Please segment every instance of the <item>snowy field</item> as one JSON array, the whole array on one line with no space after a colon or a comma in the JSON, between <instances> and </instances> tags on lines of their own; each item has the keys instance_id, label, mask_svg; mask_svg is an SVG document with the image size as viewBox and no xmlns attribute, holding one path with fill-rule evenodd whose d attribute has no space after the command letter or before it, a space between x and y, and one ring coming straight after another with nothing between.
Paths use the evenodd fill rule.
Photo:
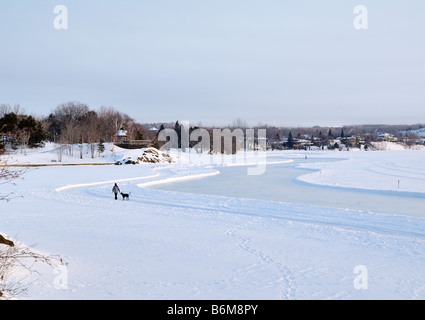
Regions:
<instances>
[{"instance_id":1,"label":"snowy field","mask_svg":"<svg viewBox=\"0 0 425 320\"><path fill-rule=\"evenodd\" d=\"M6 190L23 197L0 203L0 232L16 242L26 245L36 244L35 249L45 254L60 255L68 264L66 268L56 270L38 263L34 266L41 274L27 274L20 269L15 272L28 286L28 293L18 299L303 299L425 299L425 210L423 217L384 214L376 212L342 209L298 203L257 200L252 193L240 198L159 190L150 187L158 184L217 175L220 167L250 164L247 168L267 166L305 158L338 160L330 162L306 163L301 166L312 170L308 174L297 177L299 181L317 185L385 192L425 199L425 150L393 150L388 151L352 151L268 152L267 156L255 154L232 156L199 156L172 152L175 163L165 164L58 166L31 168L15 186L7 185ZM7 160L9 164L58 164L56 146L48 145L45 149L27 150L26 154L18 152ZM127 157L137 157L139 150L131 151L115 148L113 152L108 147L103 155L92 159L86 152L82 161L77 150L73 150L73 155L63 154L63 163L112 163ZM111 188L116 181L123 192L131 192L130 201L114 200Z\"/></svg>"}]
</instances>

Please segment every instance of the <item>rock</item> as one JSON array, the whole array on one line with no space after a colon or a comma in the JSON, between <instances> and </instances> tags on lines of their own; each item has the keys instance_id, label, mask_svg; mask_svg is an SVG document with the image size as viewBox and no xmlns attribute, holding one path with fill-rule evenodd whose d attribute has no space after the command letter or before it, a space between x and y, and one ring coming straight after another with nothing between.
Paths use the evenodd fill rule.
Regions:
<instances>
[{"instance_id":1,"label":"rock","mask_svg":"<svg viewBox=\"0 0 425 320\"><path fill-rule=\"evenodd\" d=\"M157 150L159 149L154 148L150 147L152 148L146 148L142 149L142 155L136 159L129 157L122 159L124 160L118 161L114 164L116 165L129 164L134 164L132 165L143 163L172 163L173 161L171 157L168 153Z\"/></svg>"},{"instance_id":2,"label":"rock","mask_svg":"<svg viewBox=\"0 0 425 320\"><path fill-rule=\"evenodd\" d=\"M143 151L142 156L137 159L141 161L143 162L154 163L172 163L173 161L170 155L165 152L160 151L155 148L145 148L147 149L142 149Z\"/></svg>"}]
</instances>

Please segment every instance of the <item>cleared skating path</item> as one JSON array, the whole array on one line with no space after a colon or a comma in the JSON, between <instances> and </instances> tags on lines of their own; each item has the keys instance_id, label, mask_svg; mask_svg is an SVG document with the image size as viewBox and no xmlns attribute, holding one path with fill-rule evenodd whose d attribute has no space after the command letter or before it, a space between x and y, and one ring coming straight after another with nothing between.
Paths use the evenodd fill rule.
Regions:
<instances>
[{"instance_id":1,"label":"cleared skating path","mask_svg":"<svg viewBox=\"0 0 425 320\"><path fill-rule=\"evenodd\" d=\"M111 198L111 186L116 182L120 183L122 191L131 193L131 201L154 205L177 208L202 210L231 213L252 216L257 216L315 224L331 226L353 230L357 230L412 237L425 238L425 219L394 215L377 214L371 212L356 210L344 210L346 214L342 215L338 209L285 202L271 201L264 201L256 199L226 197L207 195L199 195L153 189L148 188L158 184L180 181L195 180L202 181L202 178L216 175L221 172L210 168L196 167L181 169L169 169L165 167L154 168L143 176L137 177L68 185L56 188L56 192L68 191L74 194L85 195L89 194L99 198ZM416 221L414 225L410 225L412 221Z\"/></svg>"}]
</instances>

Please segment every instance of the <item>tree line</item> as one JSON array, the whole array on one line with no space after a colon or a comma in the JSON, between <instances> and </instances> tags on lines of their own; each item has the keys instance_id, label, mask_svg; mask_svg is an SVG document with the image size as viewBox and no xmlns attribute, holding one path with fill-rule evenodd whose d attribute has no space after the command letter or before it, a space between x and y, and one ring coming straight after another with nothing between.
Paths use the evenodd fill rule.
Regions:
<instances>
[{"instance_id":1,"label":"tree line","mask_svg":"<svg viewBox=\"0 0 425 320\"><path fill-rule=\"evenodd\" d=\"M36 147L46 141L56 142L64 145L85 144L93 145L104 142L111 141L114 134L119 130L121 126L124 126L129 139L141 140L145 138L149 138L149 133L145 126L137 122L127 114L119 111L112 107L101 107L97 110L92 110L87 104L76 102L67 102L56 107L48 116L40 117L25 114L24 110L18 105L13 106L5 104L0 105L0 149L4 150L5 144L9 144L12 149L21 146Z\"/></svg>"},{"instance_id":2,"label":"tree line","mask_svg":"<svg viewBox=\"0 0 425 320\"><path fill-rule=\"evenodd\" d=\"M114 134L123 126L127 133L127 140L151 140L153 145L158 148L166 142L158 142L158 133L165 128L173 128L177 132L179 140L179 148L181 144L181 132L182 128L179 122L145 124L139 123L127 114L119 111L112 107L101 107L97 110L93 110L87 104L71 101L59 105L47 116L35 116L26 114L19 104L13 106L5 104L0 105L0 153L6 149L6 144L11 149L40 146L45 141L56 142L69 148L68 152L72 154L75 145L89 144L93 156L95 149L102 153L103 143L112 141ZM243 119L237 119L225 127L231 130L238 129L267 129L267 140L273 148L293 148L297 140L310 139L314 145L325 146L330 144L336 137L361 137L364 143L377 140L379 133L390 133L400 137L402 133L424 128L421 124L405 126L401 125L366 125L344 126L339 128L331 127L306 127L290 128L271 126L264 124L259 124L249 127ZM414 142L417 137L410 134L402 139ZM207 130L211 138L213 129L218 128L209 126L202 129ZM189 128L190 132L201 127L200 123ZM194 145L200 141L190 141L190 147ZM156 131L150 131L150 127L160 128ZM350 139L345 142L350 144Z\"/></svg>"}]
</instances>

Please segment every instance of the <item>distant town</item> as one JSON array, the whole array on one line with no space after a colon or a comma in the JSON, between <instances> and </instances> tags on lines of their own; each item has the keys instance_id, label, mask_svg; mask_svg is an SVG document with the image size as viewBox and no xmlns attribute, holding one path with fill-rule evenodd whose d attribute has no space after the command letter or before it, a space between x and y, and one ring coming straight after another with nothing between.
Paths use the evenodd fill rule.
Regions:
<instances>
[{"instance_id":1,"label":"distant town","mask_svg":"<svg viewBox=\"0 0 425 320\"><path fill-rule=\"evenodd\" d=\"M46 116L42 117L26 114L17 104L13 106L5 104L0 105L0 153L4 153L19 149L35 148L47 142L52 142L65 146L70 145L87 144L91 146L92 154L101 153L105 142L113 142L117 145L124 148L132 148L155 147L159 149L166 142L158 139L160 132L166 128L175 130L179 136L179 147L182 127L178 120L168 123L139 123L130 116L111 107L103 107L95 111L85 104L70 102L58 106L53 112ZM353 125L338 127L325 127L319 126L294 128L273 126L262 124L255 126L249 126L242 119L236 119L226 127L205 127L200 124L189 128L189 132L201 128L212 134L214 129L229 129L231 133L236 129L243 129L266 130L265 143L254 142L256 149L279 150L293 149L300 150L348 150L355 148L366 150L379 148L378 142L389 142L402 145L407 148L425 144L425 125L420 124L408 125L381 125L377 124ZM195 146L200 141L190 141L190 147ZM239 151L234 148L234 152Z\"/></svg>"}]
</instances>

